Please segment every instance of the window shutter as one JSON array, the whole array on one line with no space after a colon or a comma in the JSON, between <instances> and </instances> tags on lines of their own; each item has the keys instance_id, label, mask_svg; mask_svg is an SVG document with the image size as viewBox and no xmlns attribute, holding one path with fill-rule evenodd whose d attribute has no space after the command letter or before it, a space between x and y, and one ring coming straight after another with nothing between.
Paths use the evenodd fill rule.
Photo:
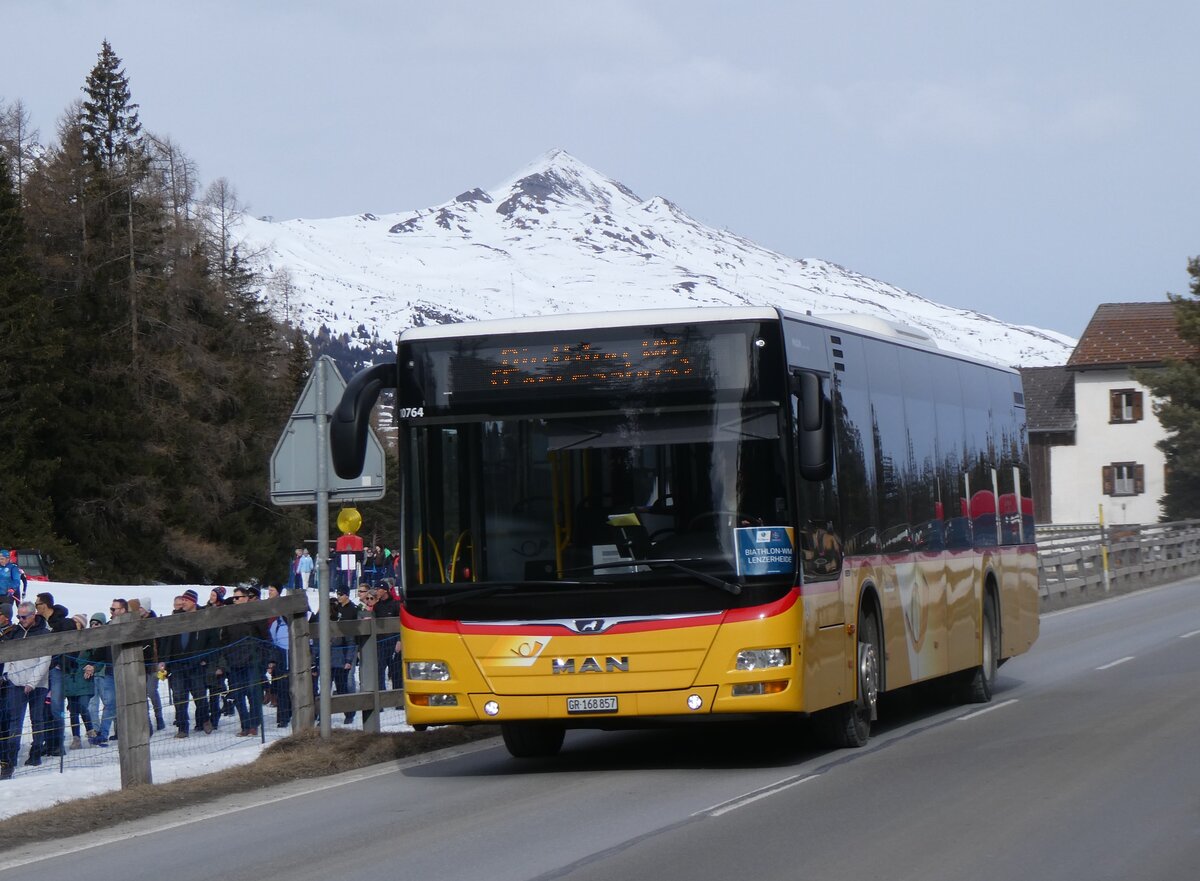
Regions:
<instances>
[{"instance_id":1,"label":"window shutter","mask_svg":"<svg viewBox=\"0 0 1200 881\"><path fill-rule=\"evenodd\" d=\"M1110 423L1115 423L1121 421L1121 397L1119 392L1110 390Z\"/></svg>"},{"instance_id":2,"label":"window shutter","mask_svg":"<svg viewBox=\"0 0 1200 881\"><path fill-rule=\"evenodd\" d=\"M1102 466L1102 490L1103 494L1111 496L1114 490L1114 467L1110 465L1108 466Z\"/></svg>"},{"instance_id":3,"label":"window shutter","mask_svg":"<svg viewBox=\"0 0 1200 881\"><path fill-rule=\"evenodd\" d=\"M1140 464L1134 465L1134 493L1139 495L1145 493L1145 466Z\"/></svg>"},{"instance_id":4,"label":"window shutter","mask_svg":"<svg viewBox=\"0 0 1200 881\"><path fill-rule=\"evenodd\" d=\"M1143 418L1143 394L1141 391L1137 391L1132 394L1133 400L1133 421L1141 421Z\"/></svg>"}]
</instances>

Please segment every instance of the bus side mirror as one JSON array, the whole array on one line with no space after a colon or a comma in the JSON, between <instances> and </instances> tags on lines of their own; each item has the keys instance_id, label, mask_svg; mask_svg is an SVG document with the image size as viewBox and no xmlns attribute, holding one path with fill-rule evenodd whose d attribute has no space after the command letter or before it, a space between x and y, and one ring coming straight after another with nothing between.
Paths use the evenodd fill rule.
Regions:
<instances>
[{"instance_id":1,"label":"bus side mirror","mask_svg":"<svg viewBox=\"0 0 1200 881\"><path fill-rule=\"evenodd\" d=\"M817 375L810 373L800 373L798 377L799 381L801 401L801 430L805 432L817 431L821 429L824 423L824 399L821 388L820 379Z\"/></svg>"},{"instance_id":2,"label":"bus side mirror","mask_svg":"<svg viewBox=\"0 0 1200 881\"><path fill-rule=\"evenodd\" d=\"M385 388L395 389L397 385L397 362L391 361L374 365L361 371L351 378L331 417L329 425L330 451L335 473L343 480L356 478L361 475L365 460L370 414L381 390Z\"/></svg>"},{"instance_id":3,"label":"bus side mirror","mask_svg":"<svg viewBox=\"0 0 1200 881\"><path fill-rule=\"evenodd\" d=\"M833 469L832 440L832 404L822 391L820 377L810 372L797 372L793 377L792 389L798 400L797 417L797 439L799 470L802 477L812 481L820 481L831 477Z\"/></svg>"}]
</instances>

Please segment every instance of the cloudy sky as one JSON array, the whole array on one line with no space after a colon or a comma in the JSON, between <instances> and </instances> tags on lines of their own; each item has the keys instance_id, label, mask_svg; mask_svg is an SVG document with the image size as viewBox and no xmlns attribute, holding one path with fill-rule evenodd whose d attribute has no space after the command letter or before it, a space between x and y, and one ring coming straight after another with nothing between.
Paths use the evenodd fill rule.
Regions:
<instances>
[{"instance_id":1,"label":"cloudy sky","mask_svg":"<svg viewBox=\"0 0 1200 881\"><path fill-rule=\"evenodd\" d=\"M946 304L980 309L1010 321L1079 335L1099 302L1159 300L1188 290L1187 258L1200 252L1200 120L1194 40L1200 29L1200 5L1192 0L1145 0L1141 4L1042 0L984 4L950 0L782 2L437 2L290 0L166 3L156 0L0 0L6 37L0 56L0 101L23 100L45 142L80 89L105 37L123 60L146 129L170 137L196 161L205 180L227 177L251 212L279 219L396 212L440 203L473 186L492 187L550 148L560 147L643 196L665 195L702 222L731 230L789 256L824 258Z\"/></svg>"}]
</instances>

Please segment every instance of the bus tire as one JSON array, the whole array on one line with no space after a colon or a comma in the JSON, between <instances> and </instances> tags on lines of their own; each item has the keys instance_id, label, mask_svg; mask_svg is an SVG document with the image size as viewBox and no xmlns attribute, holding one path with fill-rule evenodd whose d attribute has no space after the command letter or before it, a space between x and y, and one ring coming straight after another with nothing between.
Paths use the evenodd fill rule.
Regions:
<instances>
[{"instance_id":1,"label":"bus tire","mask_svg":"<svg viewBox=\"0 0 1200 881\"><path fill-rule=\"evenodd\" d=\"M834 748L859 748L866 744L870 735L871 723L877 716L878 698L881 679L881 639L878 621L872 611L861 612L859 619L857 649L857 696L854 701L826 710L824 716L825 738Z\"/></svg>"},{"instance_id":2,"label":"bus tire","mask_svg":"<svg viewBox=\"0 0 1200 881\"><path fill-rule=\"evenodd\" d=\"M981 665L966 672L962 680L961 695L962 700L967 703L989 703L992 698L997 670L1000 645L999 620L994 595L991 591L987 591L984 598L983 613Z\"/></svg>"},{"instance_id":3,"label":"bus tire","mask_svg":"<svg viewBox=\"0 0 1200 881\"><path fill-rule=\"evenodd\" d=\"M552 723L528 722L507 722L501 724L501 731L504 743L511 756L518 758L529 758L550 757L558 754L564 741L566 727Z\"/></svg>"}]
</instances>

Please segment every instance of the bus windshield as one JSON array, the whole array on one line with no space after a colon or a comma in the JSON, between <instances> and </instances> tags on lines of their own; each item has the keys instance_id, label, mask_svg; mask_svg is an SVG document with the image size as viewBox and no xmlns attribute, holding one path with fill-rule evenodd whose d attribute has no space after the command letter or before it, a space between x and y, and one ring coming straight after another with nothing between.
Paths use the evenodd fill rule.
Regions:
<instances>
[{"instance_id":1,"label":"bus windshield","mask_svg":"<svg viewBox=\"0 0 1200 881\"><path fill-rule=\"evenodd\" d=\"M795 568L777 565L768 573L747 573L738 558L738 530L791 527L782 415L777 405L730 404L721 406L664 411L525 417L412 426L404 480L410 547L408 582L414 596L424 593L419 585L458 589L465 585L569 583L621 587L684 583L701 595L723 585L736 595L740 583L771 581L792 584Z\"/></svg>"}]
</instances>

